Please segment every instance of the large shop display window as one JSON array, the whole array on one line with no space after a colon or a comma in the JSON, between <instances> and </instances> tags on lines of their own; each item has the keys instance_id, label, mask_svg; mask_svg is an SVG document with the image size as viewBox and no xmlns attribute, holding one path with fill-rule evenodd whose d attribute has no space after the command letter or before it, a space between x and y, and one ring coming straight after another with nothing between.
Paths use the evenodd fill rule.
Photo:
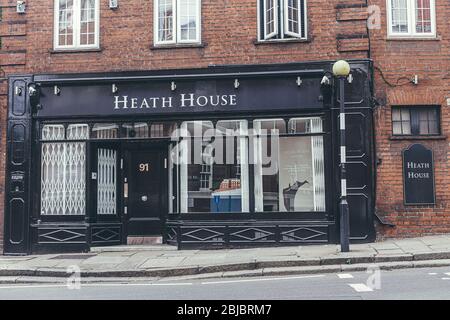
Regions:
<instances>
[{"instance_id":1,"label":"large shop display window","mask_svg":"<svg viewBox=\"0 0 450 320\"><path fill-rule=\"evenodd\" d=\"M45 141L42 145L41 154L41 215L85 215L86 207L86 200L85 195L86 183L85 179L86 171L86 142L72 140L85 140L89 138L89 128L87 124L71 124L66 127L60 124L43 126L41 138ZM64 140L70 140L70 142L64 142Z\"/></svg>"},{"instance_id":2,"label":"large shop display window","mask_svg":"<svg viewBox=\"0 0 450 320\"><path fill-rule=\"evenodd\" d=\"M325 189L324 152L322 118L318 117L308 118L274 119L257 119L252 122L252 130L247 120L236 120L218 121L215 126L209 121L192 121L181 123L180 140L172 147L171 156L172 166L170 191L175 201L170 204L171 212L182 213L199 213L250 212L250 201L253 201L254 212L325 212Z\"/></svg>"}]
</instances>

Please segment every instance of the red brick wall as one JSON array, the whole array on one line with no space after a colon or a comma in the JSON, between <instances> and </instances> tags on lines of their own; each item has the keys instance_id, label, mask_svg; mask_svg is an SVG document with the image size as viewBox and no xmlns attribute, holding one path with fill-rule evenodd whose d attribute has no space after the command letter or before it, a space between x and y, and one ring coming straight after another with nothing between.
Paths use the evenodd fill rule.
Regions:
<instances>
[{"instance_id":1,"label":"red brick wall","mask_svg":"<svg viewBox=\"0 0 450 320\"><path fill-rule=\"evenodd\" d=\"M450 232L450 210L449 206L450 188L449 162L450 158L449 142L450 114L446 99L450 97L450 49L449 32L450 2L446 0L436 0L437 32L438 38L434 40L387 40L387 34L385 0L370 0L369 4L378 5L381 9L381 29L370 30L371 46L371 56L374 60L375 70L376 97L380 104L375 113L377 154L382 161L377 173L377 212L388 221L395 224L397 228L379 227L379 237L409 237L429 234ZM433 150L435 162L436 206L407 206L403 205L402 150L414 143L420 143ZM439 140L392 140L391 108L396 105L441 105L442 132L443 138ZM414 85L407 81L417 74L419 78L419 85ZM389 83L394 85L398 82L399 86L390 86L381 78L381 72Z\"/></svg>"},{"instance_id":2,"label":"red brick wall","mask_svg":"<svg viewBox=\"0 0 450 320\"><path fill-rule=\"evenodd\" d=\"M6 87L5 77L10 74L31 73L114 71L201 67L213 64L252 64L367 57L368 44L365 25L366 9L364 0L326 0L308 1L308 41L283 44L254 44L257 37L257 17L256 0L202 0L202 48L153 49L153 1L119 1L119 10L109 10L107 0L100 0L101 21L100 51L80 53L52 53L53 29L53 0L36 0L27 2L27 12L22 15L15 13L15 0L0 0L3 12L0 28L1 45L0 52L0 130L1 136L0 155L0 233L3 232L3 196L5 147ZM449 198L448 163L450 159L448 140L427 140L421 141L435 151L437 204L429 208L404 206L402 196L401 150L413 141L390 141L390 108L392 104L442 104L442 134L448 136L449 116L445 100L450 96L449 51L449 27L447 21L450 14L450 3L446 0L437 0L437 30L440 40L428 41L398 41L386 40L385 0L369 0L369 4L379 5L381 9L381 29L370 31L372 57L387 79L394 82L401 77L419 74L419 86L407 85L394 88L387 86L376 70L376 97L381 103L376 112L376 135L378 155L383 161L378 170L377 208L380 214L398 226L394 229L380 228L381 236L407 236L439 232L450 232L450 217L447 203ZM353 4L352 8L340 8L344 5Z\"/></svg>"}]
</instances>

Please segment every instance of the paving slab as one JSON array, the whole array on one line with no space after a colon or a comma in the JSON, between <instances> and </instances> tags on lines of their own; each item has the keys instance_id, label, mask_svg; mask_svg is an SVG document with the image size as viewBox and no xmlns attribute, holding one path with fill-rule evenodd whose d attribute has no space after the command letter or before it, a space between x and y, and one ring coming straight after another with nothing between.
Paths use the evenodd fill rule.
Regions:
<instances>
[{"instance_id":1,"label":"paving slab","mask_svg":"<svg viewBox=\"0 0 450 320\"><path fill-rule=\"evenodd\" d=\"M96 255L98 256L91 257L87 259L83 260L82 265L94 265L99 264L97 265L112 264L119 264L127 260L127 257L116 256L100 255Z\"/></svg>"},{"instance_id":2,"label":"paving slab","mask_svg":"<svg viewBox=\"0 0 450 320\"><path fill-rule=\"evenodd\" d=\"M171 267L175 267L179 266L184 259L187 259L184 257L173 257L169 258L151 258L141 265L140 264L140 268L146 269L151 268L158 268L165 267L163 268Z\"/></svg>"}]
</instances>

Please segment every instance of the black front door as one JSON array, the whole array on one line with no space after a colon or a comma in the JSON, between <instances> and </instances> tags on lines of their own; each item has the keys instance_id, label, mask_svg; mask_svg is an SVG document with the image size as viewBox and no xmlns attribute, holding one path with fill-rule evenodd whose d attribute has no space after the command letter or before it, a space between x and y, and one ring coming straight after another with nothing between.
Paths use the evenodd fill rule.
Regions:
<instances>
[{"instance_id":1,"label":"black front door","mask_svg":"<svg viewBox=\"0 0 450 320\"><path fill-rule=\"evenodd\" d=\"M129 150L127 160L128 171L127 178L128 190L125 191L127 197L127 215L128 219L127 228L127 232L128 236L148 236L161 235L167 210L166 201L166 154L165 149L158 147L152 147L147 145L138 150Z\"/></svg>"}]
</instances>

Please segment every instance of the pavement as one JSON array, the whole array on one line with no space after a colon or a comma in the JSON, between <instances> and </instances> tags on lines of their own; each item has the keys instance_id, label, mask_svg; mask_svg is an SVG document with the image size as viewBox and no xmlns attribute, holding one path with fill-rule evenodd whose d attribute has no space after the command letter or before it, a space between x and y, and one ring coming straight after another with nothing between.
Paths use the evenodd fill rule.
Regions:
<instances>
[{"instance_id":1,"label":"pavement","mask_svg":"<svg viewBox=\"0 0 450 320\"><path fill-rule=\"evenodd\" d=\"M0 283L11 283L54 282L63 281L72 274L77 273L87 282L110 281L120 279L127 281L143 279L175 277L179 279L186 278L221 278L330 273L357 271L364 271L375 264L382 270L410 268L442 267L450 266L450 234L403 239L391 239L380 242L351 245L349 253L341 253L339 244L278 247L210 250L179 250L175 247L166 245L97 247L86 253L69 253L20 256L0 256Z\"/></svg>"}]
</instances>

